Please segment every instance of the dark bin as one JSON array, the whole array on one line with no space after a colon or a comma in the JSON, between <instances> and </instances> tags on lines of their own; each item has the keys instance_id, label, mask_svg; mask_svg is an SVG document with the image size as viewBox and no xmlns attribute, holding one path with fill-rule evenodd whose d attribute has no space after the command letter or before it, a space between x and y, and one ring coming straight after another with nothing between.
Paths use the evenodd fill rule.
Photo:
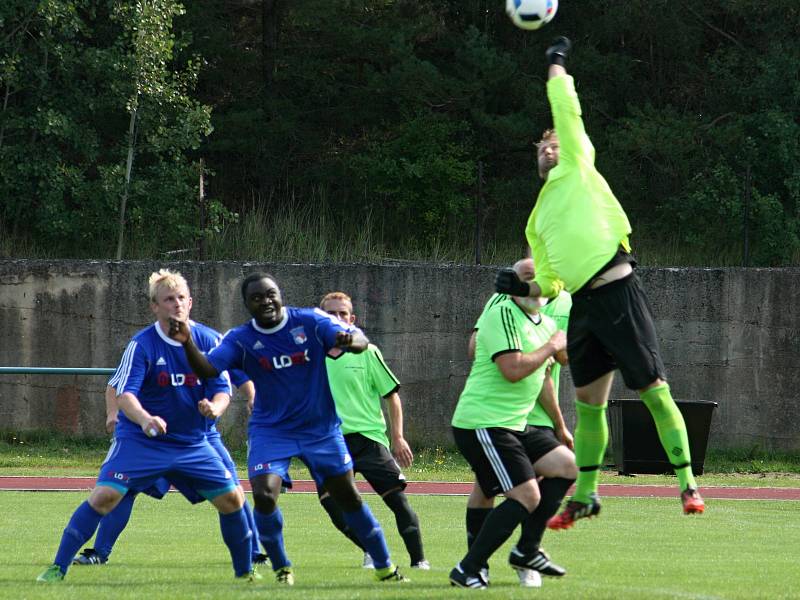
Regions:
<instances>
[{"instance_id":1,"label":"dark bin","mask_svg":"<svg viewBox=\"0 0 800 600\"><path fill-rule=\"evenodd\" d=\"M672 473L673 469L660 442L652 415L640 399L617 399L609 401L609 415L614 461L619 474L657 474ZM717 402L698 400L676 400L677 405L683 416L687 427L693 471L696 475L702 475L713 409L717 406Z\"/></svg>"}]
</instances>

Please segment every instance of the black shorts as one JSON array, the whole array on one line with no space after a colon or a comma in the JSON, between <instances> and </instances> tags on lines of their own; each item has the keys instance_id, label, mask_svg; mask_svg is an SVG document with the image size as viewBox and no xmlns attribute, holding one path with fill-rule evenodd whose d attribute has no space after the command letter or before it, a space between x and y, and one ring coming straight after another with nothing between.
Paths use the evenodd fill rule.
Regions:
<instances>
[{"instance_id":1,"label":"black shorts","mask_svg":"<svg viewBox=\"0 0 800 600\"><path fill-rule=\"evenodd\" d=\"M543 456L562 444L558 439L553 428L545 426L536 426L528 425L525 431L523 442L528 456L533 465Z\"/></svg>"},{"instance_id":2,"label":"black shorts","mask_svg":"<svg viewBox=\"0 0 800 600\"><path fill-rule=\"evenodd\" d=\"M570 314L567 334L570 371L575 387L583 387L618 367L627 387L636 391L646 387L658 378L666 379L665 370L661 357L651 307L639 280L634 272L626 277L595 289L584 290L574 296Z\"/></svg>"},{"instance_id":3,"label":"black shorts","mask_svg":"<svg viewBox=\"0 0 800 600\"><path fill-rule=\"evenodd\" d=\"M407 484L406 479L396 461L389 450L382 444L358 433L351 433L344 436L349 451L353 460L354 472L361 473L376 493L382 496L388 492L397 489L404 490Z\"/></svg>"},{"instance_id":4,"label":"black shorts","mask_svg":"<svg viewBox=\"0 0 800 600\"><path fill-rule=\"evenodd\" d=\"M501 428L465 429L453 427L454 439L459 450L469 463L485 496L491 498L536 477L533 465L539 458L559 445L555 440L548 446L546 434L539 432L534 428L529 427L522 432ZM528 448L538 454L529 455Z\"/></svg>"}]
</instances>

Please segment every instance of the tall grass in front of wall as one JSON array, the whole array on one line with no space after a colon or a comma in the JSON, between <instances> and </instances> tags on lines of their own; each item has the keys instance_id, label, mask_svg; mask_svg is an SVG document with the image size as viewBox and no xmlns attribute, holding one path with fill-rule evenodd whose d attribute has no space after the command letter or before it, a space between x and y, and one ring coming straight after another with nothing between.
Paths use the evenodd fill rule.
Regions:
<instances>
[{"instance_id":1,"label":"tall grass in front of wall","mask_svg":"<svg viewBox=\"0 0 800 600\"><path fill-rule=\"evenodd\" d=\"M500 223L482 231L480 251L476 251L474 225L467 226L452 224L442 227L434 236L421 237L408 224L391 221L379 210L363 204L348 211L334 208L324 190L315 190L302 200L290 191L277 198L254 197L240 212L238 219L226 222L219 230L207 233L204 256L200 253L201 239L186 247L165 249L162 243L147 234L148 229L126 238L124 258L130 260L208 260L319 263L374 263L398 261L476 265L478 253L482 265L510 265L519 258L524 248L524 232ZM710 255L708 251L681 242L679 232L665 233L642 225L637 227L631 240L639 265L649 267L673 267L688 266L731 267L742 266L743 247L734 245L718 248ZM71 247L64 243L55 244L10 230L0 220L0 258L25 259L113 259L115 249L115 240L98 239L92 247ZM800 264L799 253L790 264Z\"/></svg>"},{"instance_id":2,"label":"tall grass in front of wall","mask_svg":"<svg viewBox=\"0 0 800 600\"><path fill-rule=\"evenodd\" d=\"M410 261L442 263L475 264L475 249L471 232L444 229L440 235L424 239L416 238L413 231L401 232L407 235L399 235L393 230L391 238L400 240L392 244L387 242L386 228L402 227L396 223L388 224L369 207L346 213L333 210L323 197L311 202L301 202L293 197L283 201L279 208L270 208L263 202L253 203L250 208L242 211L237 222L228 223L221 231L208 239L206 251L207 260L244 260L290 262L351 262L360 263L394 261ZM482 264L503 264L516 260L510 250L491 240L482 249Z\"/></svg>"}]
</instances>

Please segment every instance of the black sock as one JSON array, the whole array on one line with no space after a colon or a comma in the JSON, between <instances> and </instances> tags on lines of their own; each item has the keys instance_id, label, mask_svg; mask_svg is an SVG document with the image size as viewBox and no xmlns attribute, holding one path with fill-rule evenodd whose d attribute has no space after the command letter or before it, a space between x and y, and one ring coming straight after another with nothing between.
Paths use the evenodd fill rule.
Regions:
<instances>
[{"instance_id":1,"label":"black sock","mask_svg":"<svg viewBox=\"0 0 800 600\"><path fill-rule=\"evenodd\" d=\"M461 567L466 573L475 574L487 563L490 556L510 537L514 530L529 514L528 510L519 502L509 498L492 510L486 519L477 537L472 544L466 555L461 562Z\"/></svg>"},{"instance_id":2,"label":"black sock","mask_svg":"<svg viewBox=\"0 0 800 600\"><path fill-rule=\"evenodd\" d=\"M335 527L340 531L358 547L363 551L365 551L363 546L355 534L346 523L341 509L332 497L326 496L325 498L321 498L320 503L328 514Z\"/></svg>"},{"instance_id":3,"label":"black sock","mask_svg":"<svg viewBox=\"0 0 800 600\"><path fill-rule=\"evenodd\" d=\"M407 497L403 491L400 490L387 494L383 499L386 504L394 513L398 530L403 540L410 557L410 561L412 565L424 560L424 554L418 517L409 504Z\"/></svg>"},{"instance_id":4,"label":"black sock","mask_svg":"<svg viewBox=\"0 0 800 600\"><path fill-rule=\"evenodd\" d=\"M473 508L467 507L466 512L467 547L469 549L472 545L477 537L486 519L491 512L493 508Z\"/></svg>"},{"instance_id":5,"label":"black sock","mask_svg":"<svg viewBox=\"0 0 800 600\"><path fill-rule=\"evenodd\" d=\"M521 535L516 548L527 556L537 551L539 547L546 528L547 522L557 511L573 480L560 478L543 478L539 484L541 497L538 507L523 521Z\"/></svg>"}]
</instances>

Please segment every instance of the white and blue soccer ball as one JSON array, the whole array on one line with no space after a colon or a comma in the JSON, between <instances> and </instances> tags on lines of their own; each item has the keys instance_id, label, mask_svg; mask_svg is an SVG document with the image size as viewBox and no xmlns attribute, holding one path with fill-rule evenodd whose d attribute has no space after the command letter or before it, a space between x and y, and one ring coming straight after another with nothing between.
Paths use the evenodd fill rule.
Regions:
<instances>
[{"instance_id":1,"label":"white and blue soccer ball","mask_svg":"<svg viewBox=\"0 0 800 600\"><path fill-rule=\"evenodd\" d=\"M540 28L552 20L557 11L558 5L558 0L506 0L506 11L512 22L518 27L527 30L535 30Z\"/></svg>"}]
</instances>

